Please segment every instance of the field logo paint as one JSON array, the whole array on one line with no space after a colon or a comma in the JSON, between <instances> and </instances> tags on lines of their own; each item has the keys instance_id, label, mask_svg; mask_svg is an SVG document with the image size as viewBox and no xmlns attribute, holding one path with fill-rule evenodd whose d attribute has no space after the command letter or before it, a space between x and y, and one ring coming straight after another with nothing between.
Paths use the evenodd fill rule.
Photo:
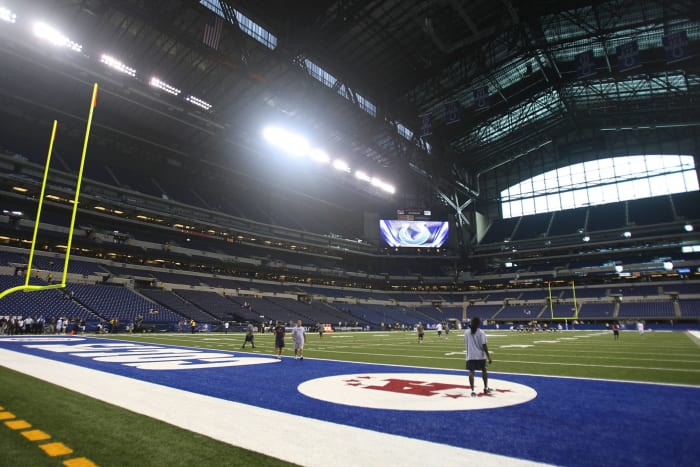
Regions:
<instances>
[{"instance_id":1,"label":"field logo paint","mask_svg":"<svg viewBox=\"0 0 700 467\"><path fill-rule=\"evenodd\" d=\"M298 390L308 397L338 404L369 408L397 410L424 411L478 410L510 406L527 402L538 396L535 390L527 386L507 381L489 378L489 385L494 391L489 394L481 393L483 382L477 374L477 397L471 397L467 375L432 374L428 373L368 373L331 376L310 380L299 385Z\"/></svg>"},{"instance_id":2,"label":"field logo paint","mask_svg":"<svg viewBox=\"0 0 700 467\"><path fill-rule=\"evenodd\" d=\"M212 352L189 349L127 343L93 343L57 344L46 344L26 345L27 348L37 349L57 353L67 353L73 356L93 359L94 361L116 363L137 368L143 370L170 370L216 368L273 363L277 363L277 359L260 357L241 357L227 353ZM37 342L34 340L27 339L27 342Z\"/></svg>"}]
</instances>

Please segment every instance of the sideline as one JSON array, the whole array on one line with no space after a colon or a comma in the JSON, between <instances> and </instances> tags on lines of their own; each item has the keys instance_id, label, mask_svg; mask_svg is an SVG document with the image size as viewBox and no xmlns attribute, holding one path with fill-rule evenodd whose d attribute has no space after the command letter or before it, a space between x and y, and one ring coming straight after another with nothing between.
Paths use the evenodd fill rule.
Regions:
<instances>
[{"instance_id":1,"label":"sideline","mask_svg":"<svg viewBox=\"0 0 700 467\"><path fill-rule=\"evenodd\" d=\"M330 464L361 467L394 465L424 467L427 453L439 453L441 466L460 466L471 464L496 467L541 466L545 464L358 428L256 407L181 390L0 348L0 366L8 368L135 412L209 437L226 443L258 452L261 445L266 447L264 454L309 467L325 467Z\"/></svg>"}]
</instances>

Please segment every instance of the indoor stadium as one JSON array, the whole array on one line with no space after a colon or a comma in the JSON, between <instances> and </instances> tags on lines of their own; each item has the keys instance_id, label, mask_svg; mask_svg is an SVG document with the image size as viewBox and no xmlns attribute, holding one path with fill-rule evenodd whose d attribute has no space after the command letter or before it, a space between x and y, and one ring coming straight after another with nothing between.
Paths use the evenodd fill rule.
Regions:
<instances>
[{"instance_id":1,"label":"indoor stadium","mask_svg":"<svg viewBox=\"0 0 700 467\"><path fill-rule=\"evenodd\" d=\"M700 466L700 107L700 5L693 0L0 0L0 465L33 466L488 466Z\"/></svg>"}]
</instances>

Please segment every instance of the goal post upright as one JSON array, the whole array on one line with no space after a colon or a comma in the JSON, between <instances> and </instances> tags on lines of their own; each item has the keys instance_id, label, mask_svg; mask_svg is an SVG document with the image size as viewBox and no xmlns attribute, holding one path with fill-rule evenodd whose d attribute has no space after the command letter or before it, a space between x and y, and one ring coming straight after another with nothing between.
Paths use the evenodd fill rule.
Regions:
<instances>
[{"instance_id":1,"label":"goal post upright","mask_svg":"<svg viewBox=\"0 0 700 467\"><path fill-rule=\"evenodd\" d=\"M77 180L70 225L69 230L63 270L61 282L62 287L66 287L66 280L71 250L75 223L81 186L88 143L93 115L94 109L96 106L96 101L98 89L98 84L94 82L87 123L80 163Z\"/></svg>"},{"instance_id":2,"label":"goal post upright","mask_svg":"<svg viewBox=\"0 0 700 467\"><path fill-rule=\"evenodd\" d=\"M31 271L36 247L36 243L47 182L52 151L55 140L57 127L57 121L54 119L49 145L40 194L32 239L26 271L24 284L9 288L0 292L0 299L12 293L19 291L29 292L48 289L65 288L68 268L76 218L84 167L93 114L96 103L98 84L94 82L90 105L77 180L69 229L63 270L60 282L55 284L39 285L30 285Z\"/></svg>"}]
</instances>

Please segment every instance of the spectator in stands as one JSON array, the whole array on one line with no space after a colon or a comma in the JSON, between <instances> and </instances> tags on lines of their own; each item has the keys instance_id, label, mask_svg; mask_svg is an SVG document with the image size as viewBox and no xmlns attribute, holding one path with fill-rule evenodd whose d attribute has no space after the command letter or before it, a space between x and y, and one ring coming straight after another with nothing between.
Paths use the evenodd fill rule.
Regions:
<instances>
[{"instance_id":1,"label":"spectator in stands","mask_svg":"<svg viewBox=\"0 0 700 467\"><path fill-rule=\"evenodd\" d=\"M306 329L302 325L302 321L298 320L292 330L292 334L294 346L295 359L303 360L303 354L304 346L306 335Z\"/></svg>"},{"instance_id":2,"label":"spectator in stands","mask_svg":"<svg viewBox=\"0 0 700 467\"><path fill-rule=\"evenodd\" d=\"M246 343L250 342L252 346L252 348L255 348L254 339L254 332L255 330L253 324L249 322L246 328L246 333L244 342L241 348L245 348Z\"/></svg>"},{"instance_id":3,"label":"spectator in stands","mask_svg":"<svg viewBox=\"0 0 700 467\"><path fill-rule=\"evenodd\" d=\"M416 327L417 332L418 336L418 340L419 344L423 342L424 332L424 328L421 322L419 322Z\"/></svg>"},{"instance_id":4,"label":"spectator in stands","mask_svg":"<svg viewBox=\"0 0 700 467\"><path fill-rule=\"evenodd\" d=\"M614 337L614 340L618 340L619 338L619 326L618 322L614 322L612 326L613 333Z\"/></svg>"},{"instance_id":5,"label":"spectator in stands","mask_svg":"<svg viewBox=\"0 0 700 467\"><path fill-rule=\"evenodd\" d=\"M466 369L469 371L469 381L471 389L471 396L476 397L474 381L475 371L481 371L484 385L484 393L489 395L492 391L488 386L488 375L486 365L486 359L490 365L492 361L487 345L487 338L484 332L479 327L481 321L479 317L472 317L469 324L469 328L465 333L465 345L467 353Z\"/></svg>"},{"instance_id":6,"label":"spectator in stands","mask_svg":"<svg viewBox=\"0 0 700 467\"><path fill-rule=\"evenodd\" d=\"M286 329L281 321L277 321L277 323L273 330L275 337L275 353L277 359L281 360L281 354L284 347L284 340Z\"/></svg>"}]
</instances>

